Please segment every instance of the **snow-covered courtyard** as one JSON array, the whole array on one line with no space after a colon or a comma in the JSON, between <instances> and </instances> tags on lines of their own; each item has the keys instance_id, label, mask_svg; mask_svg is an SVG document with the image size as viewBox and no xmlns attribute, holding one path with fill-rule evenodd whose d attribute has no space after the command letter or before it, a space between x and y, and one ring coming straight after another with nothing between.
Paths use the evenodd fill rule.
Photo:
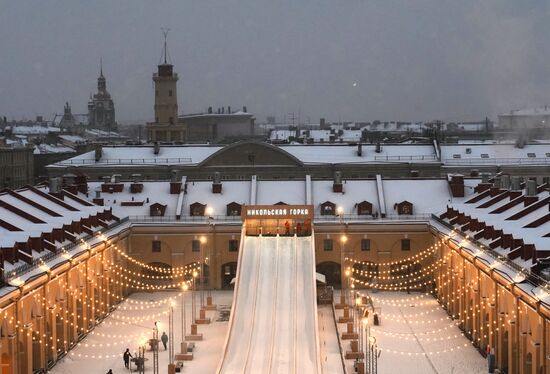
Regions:
<instances>
[{"instance_id":1,"label":"snow-covered courtyard","mask_svg":"<svg viewBox=\"0 0 550 374\"><path fill-rule=\"evenodd\" d=\"M435 373L440 374L474 374L487 372L486 362L431 296L414 293L379 292L372 295L374 303L381 313L380 326L371 326L371 335L375 336L381 353L378 363L378 374L389 374L401 372L411 374ZM123 363L122 354L127 347L134 354L142 340L152 338L154 321L160 321L159 336L164 332L168 333L168 313L170 302L174 300L174 333L175 353L179 353L179 344L181 340L181 295L177 292L159 292L155 293L136 293L124 302L50 371L58 374L107 373L110 368L115 374L128 372ZM227 312L232 304L233 291L213 291L213 303L218 304L218 311L206 312L213 322L206 325L199 325L199 332L204 335L204 340L196 343L193 361L185 361L183 372L207 374L215 372L220 359L228 327L228 321L219 310ZM324 373L342 373L342 366L331 306L319 306L319 335L321 360ZM167 373L168 350L164 350L161 343L159 355L160 373ZM186 294L186 318L188 326L191 318L191 291ZM146 351L146 372L152 372L152 351ZM345 360L347 373L354 373L353 360ZM349 341L342 340L343 351L349 350ZM345 324L338 324L339 332L345 331ZM336 310L336 317L342 315L342 310Z\"/></svg>"},{"instance_id":2,"label":"snow-covered courtyard","mask_svg":"<svg viewBox=\"0 0 550 374\"><path fill-rule=\"evenodd\" d=\"M377 345L381 352L378 361L378 374L384 374L405 373L410 374L470 374L487 373L487 363L467 338L463 336L460 330L432 296L420 293L392 292L378 292L370 294L376 311L380 314L380 325L372 327L372 317L370 321L370 335L375 337ZM346 360L346 366L349 373L353 372L353 360ZM349 341L343 340L343 351L350 350ZM345 331L345 324L337 324L340 332ZM343 315L342 310L336 310L336 317Z\"/></svg>"}]
</instances>

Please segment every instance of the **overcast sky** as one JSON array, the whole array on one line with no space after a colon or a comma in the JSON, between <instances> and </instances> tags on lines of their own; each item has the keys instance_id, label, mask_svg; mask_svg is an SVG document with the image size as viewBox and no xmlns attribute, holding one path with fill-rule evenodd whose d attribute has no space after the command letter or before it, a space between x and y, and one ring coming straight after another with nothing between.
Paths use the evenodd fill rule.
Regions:
<instances>
[{"instance_id":1,"label":"overcast sky","mask_svg":"<svg viewBox=\"0 0 550 374\"><path fill-rule=\"evenodd\" d=\"M118 121L153 119L153 89L151 76L160 60L162 45L161 27L171 28L168 40L171 59L179 76L178 95L180 114L205 111L208 106L246 107L262 122L267 115L275 115L280 120L294 112L303 121L317 122L321 116L331 120L475 120L513 109L550 104L550 1L546 0L152 0L102 0L87 1L65 0L0 0L0 115L31 118L38 114L48 118L63 111L64 101L69 101L75 113L85 113L90 92L95 90L101 56L108 89L114 98Z\"/></svg>"}]
</instances>

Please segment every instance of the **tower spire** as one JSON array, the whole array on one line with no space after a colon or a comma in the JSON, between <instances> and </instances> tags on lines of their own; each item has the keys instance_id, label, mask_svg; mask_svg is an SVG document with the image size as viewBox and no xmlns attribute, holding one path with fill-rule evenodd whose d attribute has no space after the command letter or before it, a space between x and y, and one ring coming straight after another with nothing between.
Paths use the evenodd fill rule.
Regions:
<instances>
[{"instance_id":1,"label":"tower spire","mask_svg":"<svg viewBox=\"0 0 550 374\"><path fill-rule=\"evenodd\" d=\"M164 37L164 64L167 64L167 36L170 29L168 28L164 28L164 27L160 29L162 30Z\"/></svg>"},{"instance_id":2,"label":"tower spire","mask_svg":"<svg viewBox=\"0 0 550 374\"><path fill-rule=\"evenodd\" d=\"M103 77L102 64L102 57L100 57L100 77Z\"/></svg>"}]
</instances>

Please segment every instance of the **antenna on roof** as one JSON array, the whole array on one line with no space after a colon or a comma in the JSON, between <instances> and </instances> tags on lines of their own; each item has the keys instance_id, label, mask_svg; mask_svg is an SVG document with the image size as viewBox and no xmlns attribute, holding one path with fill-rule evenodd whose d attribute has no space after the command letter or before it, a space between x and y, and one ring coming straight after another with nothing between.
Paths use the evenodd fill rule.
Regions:
<instances>
[{"instance_id":1,"label":"antenna on roof","mask_svg":"<svg viewBox=\"0 0 550 374\"><path fill-rule=\"evenodd\" d=\"M168 28L162 27L161 29L164 36L164 64L167 64L167 36L170 30L170 28Z\"/></svg>"}]
</instances>

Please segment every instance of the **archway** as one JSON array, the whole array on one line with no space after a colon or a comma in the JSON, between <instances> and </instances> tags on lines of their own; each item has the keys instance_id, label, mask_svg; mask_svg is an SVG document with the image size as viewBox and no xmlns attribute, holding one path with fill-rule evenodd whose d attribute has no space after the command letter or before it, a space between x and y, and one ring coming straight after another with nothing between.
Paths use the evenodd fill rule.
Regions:
<instances>
[{"instance_id":1,"label":"archway","mask_svg":"<svg viewBox=\"0 0 550 374\"><path fill-rule=\"evenodd\" d=\"M501 356L502 354L501 363L501 369L502 369L506 372L508 372L509 352L509 335L508 331L505 331L503 335L502 348Z\"/></svg>"},{"instance_id":2,"label":"archway","mask_svg":"<svg viewBox=\"0 0 550 374\"><path fill-rule=\"evenodd\" d=\"M222 289L230 289L234 287L231 283L231 281L236 277L237 269L237 262L230 262L222 265L221 270L221 285Z\"/></svg>"},{"instance_id":3,"label":"archway","mask_svg":"<svg viewBox=\"0 0 550 374\"><path fill-rule=\"evenodd\" d=\"M335 288L341 288L341 267L338 263L330 261L326 261L320 263L316 265L316 272L325 275L326 279L327 286L331 286Z\"/></svg>"},{"instance_id":4,"label":"archway","mask_svg":"<svg viewBox=\"0 0 550 374\"><path fill-rule=\"evenodd\" d=\"M9 374L13 372L12 363L12 358L6 353L2 353L0 361L0 363L2 366L2 374Z\"/></svg>"},{"instance_id":5,"label":"archway","mask_svg":"<svg viewBox=\"0 0 550 374\"><path fill-rule=\"evenodd\" d=\"M529 352L525 357L524 364L524 368L523 373L526 374L532 374L533 365L532 358L532 353Z\"/></svg>"}]
</instances>

